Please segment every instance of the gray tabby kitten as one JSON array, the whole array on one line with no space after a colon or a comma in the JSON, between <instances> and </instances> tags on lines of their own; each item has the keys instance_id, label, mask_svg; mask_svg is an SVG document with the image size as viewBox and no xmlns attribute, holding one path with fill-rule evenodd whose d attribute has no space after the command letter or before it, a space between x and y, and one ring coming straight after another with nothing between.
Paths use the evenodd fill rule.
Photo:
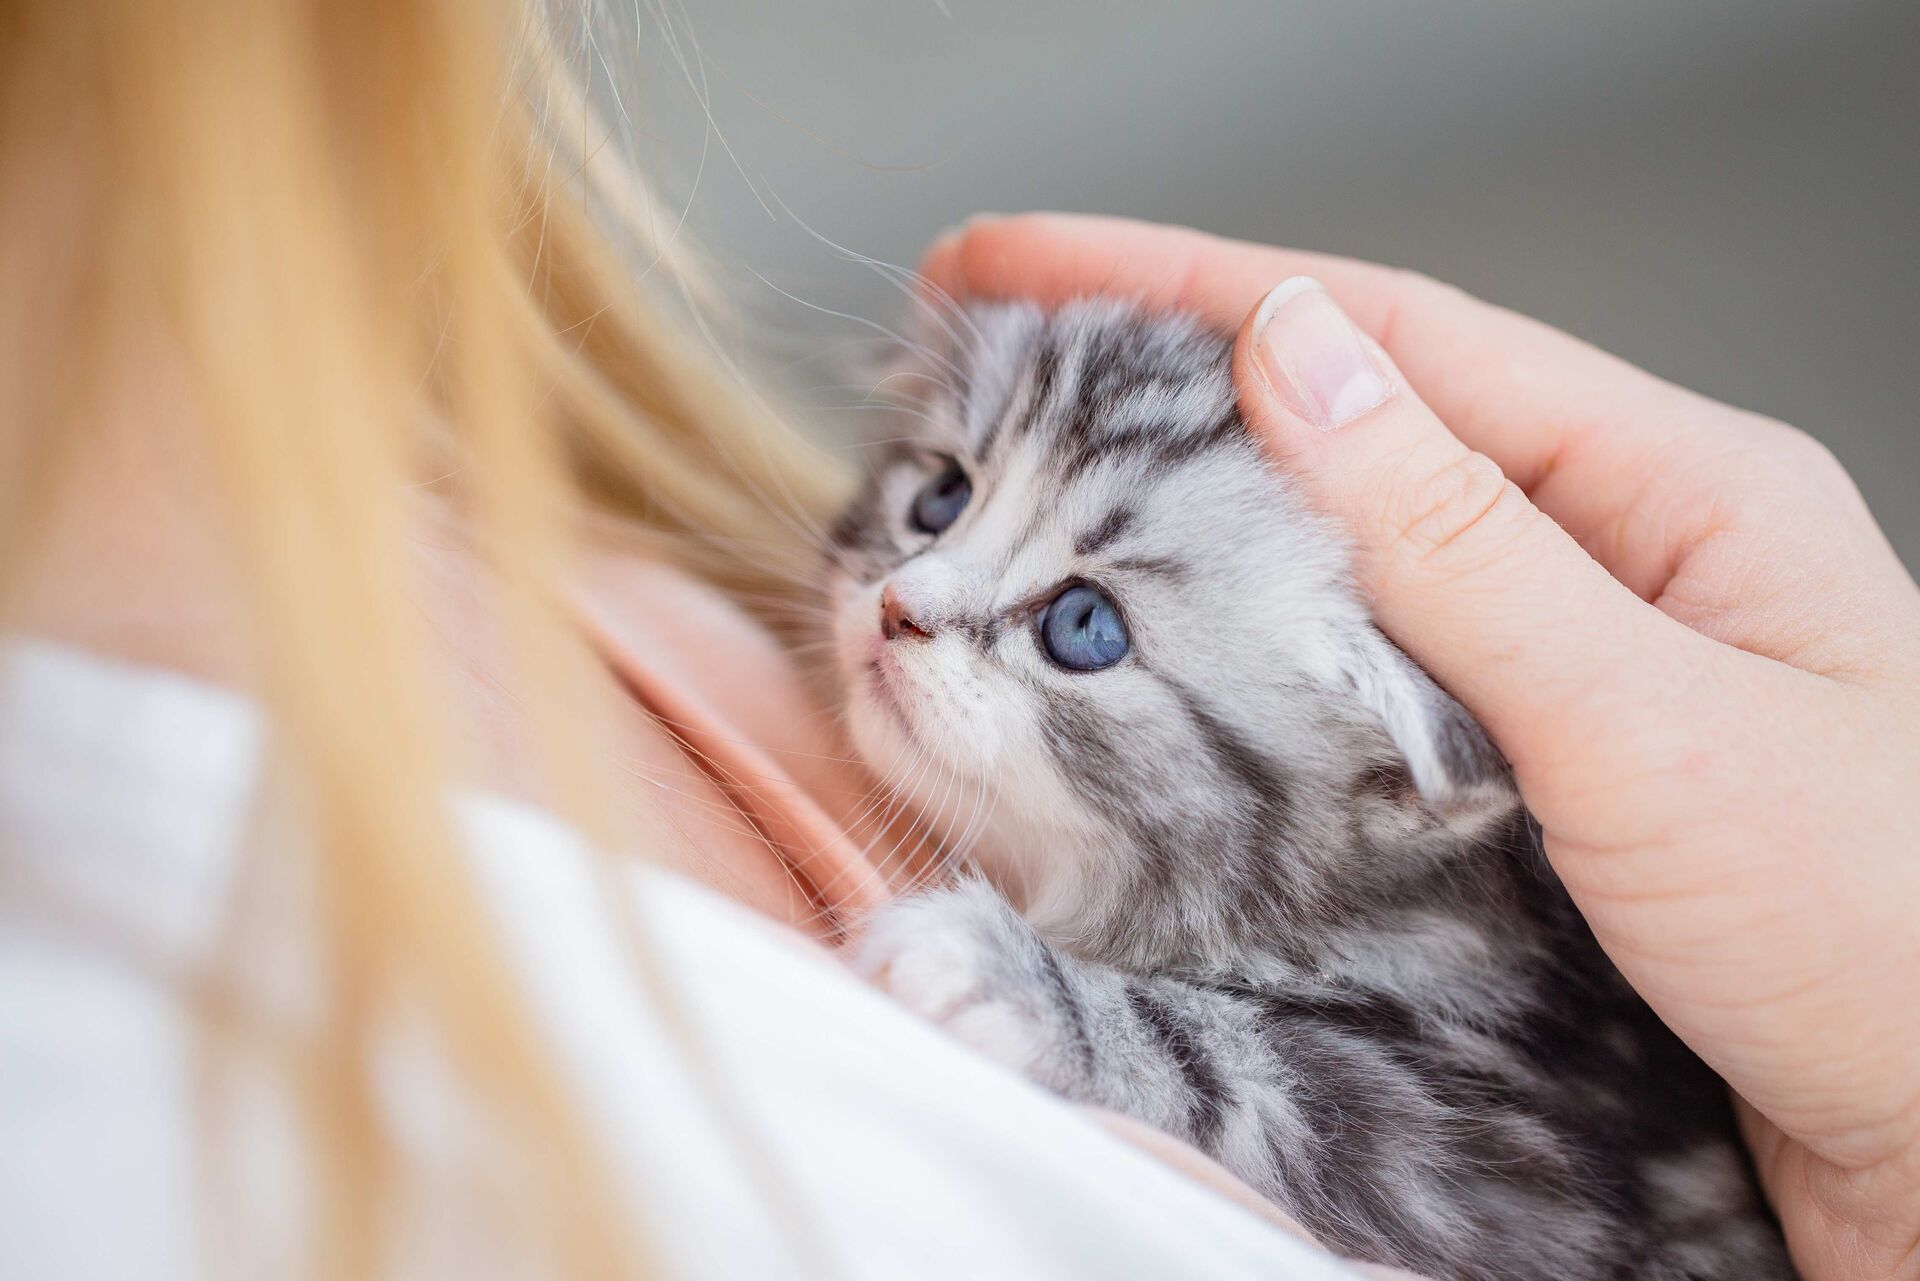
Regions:
<instances>
[{"instance_id":1,"label":"gray tabby kitten","mask_svg":"<svg viewBox=\"0 0 1920 1281\"><path fill-rule=\"evenodd\" d=\"M1723 1085L1650 1014L1607 962L1546 864L1502 759L1467 713L1376 630L1347 575L1347 549L1258 452L1235 410L1226 339L1110 303L1079 303L1050 316L1023 306L973 310L917 411L914 438L892 445L835 531L830 594L837 679L857 750L965 845L982 875L882 909L858 946L858 964L894 994L973 1045L1073 1100L1125 1112L1202 1148L1341 1252L1435 1277L1765 1281L1792 1273L1737 1142Z\"/></svg>"}]
</instances>

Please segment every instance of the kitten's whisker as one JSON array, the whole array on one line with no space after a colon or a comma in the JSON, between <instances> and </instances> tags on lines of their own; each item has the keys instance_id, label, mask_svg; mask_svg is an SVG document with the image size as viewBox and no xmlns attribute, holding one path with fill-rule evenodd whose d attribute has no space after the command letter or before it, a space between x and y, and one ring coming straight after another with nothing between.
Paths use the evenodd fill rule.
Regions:
<instances>
[{"instance_id":1,"label":"kitten's whisker","mask_svg":"<svg viewBox=\"0 0 1920 1281\"><path fill-rule=\"evenodd\" d=\"M877 785L875 800L854 819L852 827L856 835L861 826L866 824L875 809L882 806L890 806L902 792L909 782L907 775L920 769L931 756L925 749L915 746L907 766L897 772L890 767L888 775ZM886 816L883 812L881 822L883 826Z\"/></svg>"},{"instance_id":2,"label":"kitten's whisker","mask_svg":"<svg viewBox=\"0 0 1920 1281\"><path fill-rule=\"evenodd\" d=\"M872 320L807 301L781 287L751 267L747 271L769 289L796 304L809 310L870 329L886 337L903 349L914 353L934 363L957 379L961 377L960 371L950 360L922 344L917 343L890 328Z\"/></svg>"},{"instance_id":3,"label":"kitten's whisker","mask_svg":"<svg viewBox=\"0 0 1920 1281\"><path fill-rule=\"evenodd\" d=\"M953 316L972 329L973 323L965 310L944 290L918 272L860 253L829 238L798 216L784 201L780 201L782 210L806 233L844 258L867 267L894 284L911 300L926 298L926 306L942 305ZM962 346L952 329L942 321L942 325L956 348ZM979 336L976 328L973 332L977 341ZM911 287L902 280L911 280Z\"/></svg>"}]
</instances>

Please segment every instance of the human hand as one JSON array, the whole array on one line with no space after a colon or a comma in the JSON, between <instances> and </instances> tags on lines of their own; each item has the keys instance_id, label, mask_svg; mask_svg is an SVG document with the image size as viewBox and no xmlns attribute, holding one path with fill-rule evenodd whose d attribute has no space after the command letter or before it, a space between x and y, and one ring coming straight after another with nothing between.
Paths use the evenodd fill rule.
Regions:
<instances>
[{"instance_id":1,"label":"human hand","mask_svg":"<svg viewBox=\"0 0 1920 1281\"><path fill-rule=\"evenodd\" d=\"M963 297L1025 296L1047 304L1101 292L1195 313L1224 331L1239 327L1235 366L1245 416L1318 506L1347 525L1379 625L1477 715L1508 757L1556 869L1614 962L1663 1018L1735 1088L1761 1177L1808 1281L1920 1277L1920 851L1909 809L1920 774L1920 595L1835 459L1801 432L1675 387L1545 326L1404 271L1117 220L1031 214L976 222L933 247L924 268L933 283ZM1306 274L1326 288L1292 285L1257 307L1278 282Z\"/></svg>"}]
</instances>

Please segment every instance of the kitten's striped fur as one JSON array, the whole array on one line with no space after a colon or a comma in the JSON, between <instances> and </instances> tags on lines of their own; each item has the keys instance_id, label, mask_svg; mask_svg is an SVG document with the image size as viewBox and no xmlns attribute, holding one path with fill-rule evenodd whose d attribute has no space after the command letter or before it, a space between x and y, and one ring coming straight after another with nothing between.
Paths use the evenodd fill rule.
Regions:
<instances>
[{"instance_id":1,"label":"kitten's striped fur","mask_svg":"<svg viewBox=\"0 0 1920 1281\"><path fill-rule=\"evenodd\" d=\"M1176 319L1086 302L1048 316L1024 306L972 310L915 413L912 439L892 445L838 528L830 592L845 710L860 751L960 839L976 838L980 879L897 903L869 924L860 961L900 997L1068 1098L1117 1109L1191 1141L1283 1206L1333 1249L1436 1277L1760 1281L1791 1276L1777 1231L1760 1206L1720 1083L1655 1020L1606 961L1544 862L1501 759L1466 713L1376 631L1346 575L1347 550L1256 451L1234 407L1226 340ZM1134 647L1114 668L1078 673L1051 665L1035 640L1034 607L1071 580L1095 584L1119 605ZM907 519L914 492L950 457L968 472L974 495L954 526L930 537ZM903 644L880 637L878 594L890 582L925 634Z\"/></svg>"}]
</instances>

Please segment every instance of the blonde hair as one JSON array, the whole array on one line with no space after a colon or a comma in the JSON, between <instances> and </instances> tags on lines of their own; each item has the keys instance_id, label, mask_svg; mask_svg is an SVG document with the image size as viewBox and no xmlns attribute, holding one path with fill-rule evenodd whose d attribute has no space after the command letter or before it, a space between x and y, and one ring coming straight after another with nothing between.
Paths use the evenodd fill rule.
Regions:
<instances>
[{"instance_id":1,"label":"blonde hair","mask_svg":"<svg viewBox=\"0 0 1920 1281\"><path fill-rule=\"evenodd\" d=\"M842 493L839 469L779 424L635 288L636 273L683 280L672 246L649 241L643 193L606 143L545 12L517 0L5 0L0 12L0 172L11 174L88 117L90 189L114 193L83 230L87 264L55 308L68 363L46 372L4 543L19 548L80 424L62 413L111 354L101 324L120 280L151 279L187 359L203 453L244 588L250 649L315 857L329 1001L325 1026L292 1056L326 1190L319 1272L364 1276L380 1258L395 1161L366 1080L370 1034L399 992L426 1010L447 1054L534 1171L537 1246L563 1275L633 1275L634 1225L623 1222L593 1146L538 1037L448 829L440 798L453 763L421 621L404 579L410 487L440 478L497 582L493 604L532 700L551 802L600 838L612 830L577 756L586 662L559 600L574 524L588 505L616 512L665 554L749 600L792 590L796 521L823 513ZM0 279L13 280L29 247L0 246Z\"/></svg>"}]
</instances>

